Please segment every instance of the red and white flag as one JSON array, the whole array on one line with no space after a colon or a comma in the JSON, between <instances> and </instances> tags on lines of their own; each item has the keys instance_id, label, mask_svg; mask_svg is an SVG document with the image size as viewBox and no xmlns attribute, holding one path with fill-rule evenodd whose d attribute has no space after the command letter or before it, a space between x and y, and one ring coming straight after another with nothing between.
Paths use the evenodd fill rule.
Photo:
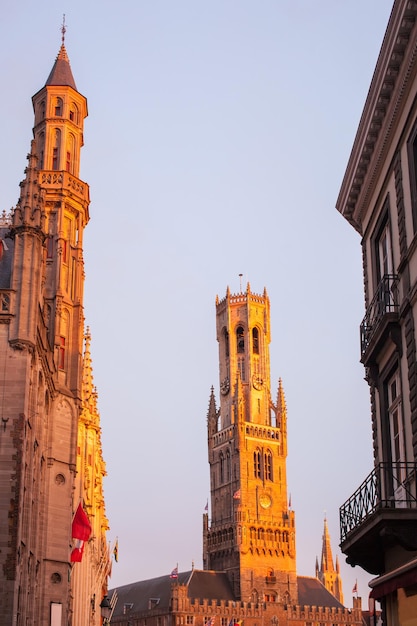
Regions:
<instances>
[{"instance_id":1,"label":"red and white flag","mask_svg":"<svg viewBox=\"0 0 417 626\"><path fill-rule=\"evenodd\" d=\"M352 590L352 593L357 594L358 592L357 581L356 581L354 586Z\"/></svg>"},{"instance_id":2,"label":"red and white flag","mask_svg":"<svg viewBox=\"0 0 417 626\"><path fill-rule=\"evenodd\" d=\"M73 547L70 558L71 562L81 562L83 554L85 542L90 538L91 532L91 525L87 516L80 502L73 519L72 526L72 531Z\"/></svg>"}]
</instances>

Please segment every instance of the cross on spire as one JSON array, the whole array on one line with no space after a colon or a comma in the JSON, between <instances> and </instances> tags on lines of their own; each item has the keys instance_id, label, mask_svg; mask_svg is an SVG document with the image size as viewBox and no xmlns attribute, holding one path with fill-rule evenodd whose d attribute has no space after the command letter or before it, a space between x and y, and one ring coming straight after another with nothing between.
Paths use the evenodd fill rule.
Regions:
<instances>
[{"instance_id":1,"label":"cross on spire","mask_svg":"<svg viewBox=\"0 0 417 626\"><path fill-rule=\"evenodd\" d=\"M64 44L65 40L66 27L65 24L65 14L63 14L63 20L61 29L62 37L62 44Z\"/></svg>"}]
</instances>

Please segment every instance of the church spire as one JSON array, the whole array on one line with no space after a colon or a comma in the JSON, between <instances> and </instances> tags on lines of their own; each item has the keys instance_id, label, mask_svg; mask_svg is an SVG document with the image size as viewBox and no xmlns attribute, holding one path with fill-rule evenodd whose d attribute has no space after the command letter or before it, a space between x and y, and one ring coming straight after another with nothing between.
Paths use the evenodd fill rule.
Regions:
<instances>
[{"instance_id":1,"label":"church spire","mask_svg":"<svg viewBox=\"0 0 417 626\"><path fill-rule=\"evenodd\" d=\"M335 571L334 568L332 552L327 522L327 518L325 516L324 521L324 529L322 539L322 547L321 568L322 572L331 572Z\"/></svg>"},{"instance_id":2,"label":"church spire","mask_svg":"<svg viewBox=\"0 0 417 626\"><path fill-rule=\"evenodd\" d=\"M329 531L326 516L324 518L324 527L322 539L322 550L321 554L320 569L318 566L318 560L316 557L316 576L322 583L328 591L330 591L343 605L343 597L342 582L339 569L339 564L336 557L336 568L334 565Z\"/></svg>"}]
</instances>

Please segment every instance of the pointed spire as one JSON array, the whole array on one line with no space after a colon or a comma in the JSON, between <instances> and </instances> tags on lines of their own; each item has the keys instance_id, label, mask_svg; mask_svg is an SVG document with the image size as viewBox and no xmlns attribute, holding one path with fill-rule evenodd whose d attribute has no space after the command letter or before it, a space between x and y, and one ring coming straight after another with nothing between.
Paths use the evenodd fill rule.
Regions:
<instances>
[{"instance_id":1,"label":"pointed spire","mask_svg":"<svg viewBox=\"0 0 417 626\"><path fill-rule=\"evenodd\" d=\"M84 337L85 346L83 364L83 374L82 397L83 403L88 412L89 418L98 419L97 392L94 382L93 374L91 352L91 336L89 327L87 327Z\"/></svg>"},{"instance_id":2,"label":"pointed spire","mask_svg":"<svg viewBox=\"0 0 417 626\"><path fill-rule=\"evenodd\" d=\"M321 567L323 572L333 572L334 570L333 559L330 540L330 536L328 530L327 519L325 515L324 522L324 528L322 542L322 563Z\"/></svg>"},{"instance_id":3,"label":"pointed spire","mask_svg":"<svg viewBox=\"0 0 417 626\"><path fill-rule=\"evenodd\" d=\"M76 85L74 80L65 46L65 35L66 31L65 22L65 13L63 19L63 23L61 29L62 37L62 41L60 49L53 67L45 84L45 86L55 85L56 86L69 86L76 90L77 90Z\"/></svg>"},{"instance_id":4,"label":"pointed spire","mask_svg":"<svg viewBox=\"0 0 417 626\"><path fill-rule=\"evenodd\" d=\"M27 155L28 165L25 170L25 179L20 182L20 197L16 208L13 214L13 226L20 226L24 225L43 230L45 222L44 201L44 192L40 187L38 181L38 177L36 147L36 142L32 139L30 153Z\"/></svg>"},{"instance_id":5,"label":"pointed spire","mask_svg":"<svg viewBox=\"0 0 417 626\"><path fill-rule=\"evenodd\" d=\"M216 406L216 402L214 392L214 386L211 387L211 392L209 400L209 404L207 416L208 435L210 436L217 432L218 428L218 421L219 413Z\"/></svg>"},{"instance_id":6,"label":"pointed spire","mask_svg":"<svg viewBox=\"0 0 417 626\"><path fill-rule=\"evenodd\" d=\"M276 406L277 408L277 426L285 431L286 422L287 416L287 410L284 390L282 380L280 377L278 386Z\"/></svg>"}]
</instances>

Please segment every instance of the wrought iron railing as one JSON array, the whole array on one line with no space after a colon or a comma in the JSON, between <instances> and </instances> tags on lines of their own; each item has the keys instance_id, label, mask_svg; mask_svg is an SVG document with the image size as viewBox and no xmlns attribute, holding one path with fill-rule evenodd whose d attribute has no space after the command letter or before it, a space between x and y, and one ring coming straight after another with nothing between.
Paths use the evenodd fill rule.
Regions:
<instances>
[{"instance_id":1,"label":"wrought iron railing","mask_svg":"<svg viewBox=\"0 0 417 626\"><path fill-rule=\"evenodd\" d=\"M377 287L376 293L367 309L366 314L360 326L361 346L361 355L363 356L379 323L384 316L390 313L398 313L399 305L399 280L397 275L384 275Z\"/></svg>"},{"instance_id":2,"label":"wrought iron railing","mask_svg":"<svg viewBox=\"0 0 417 626\"><path fill-rule=\"evenodd\" d=\"M417 463L394 462L392 463L380 462L354 493L340 508L340 533L342 542L346 539L347 535L362 524L368 517L376 511L383 508L399 509L410 508L417 508L416 487L416 481Z\"/></svg>"}]
</instances>

